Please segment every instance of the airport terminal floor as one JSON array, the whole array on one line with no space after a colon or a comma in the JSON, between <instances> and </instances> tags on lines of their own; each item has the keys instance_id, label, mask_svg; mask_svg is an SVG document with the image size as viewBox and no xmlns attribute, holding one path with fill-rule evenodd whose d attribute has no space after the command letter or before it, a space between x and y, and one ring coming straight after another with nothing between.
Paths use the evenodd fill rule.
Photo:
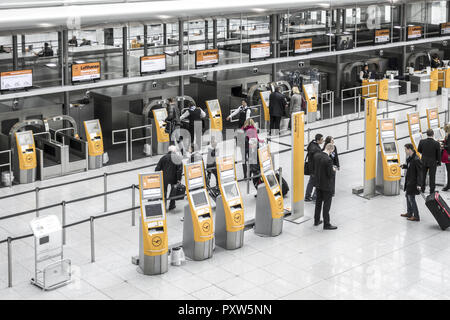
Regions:
<instances>
[{"instance_id":1,"label":"airport terminal floor","mask_svg":"<svg viewBox=\"0 0 450 320\"><path fill-rule=\"evenodd\" d=\"M216 245L212 258L202 261L188 261L180 266L170 266L167 273L151 276L143 275L131 261L132 256L138 254L139 239L138 224L131 226L131 211L95 221L95 262L91 263L90 224L73 226L67 230L64 255L71 258L74 280L69 285L50 291L43 291L30 283L34 270L33 237L13 242L13 288L7 288L7 246L0 246L0 299L221 299L265 299L450 299L450 272L446 265L450 262L449 233L441 231L421 198L417 198L421 222L410 222L399 216L407 210L403 191L397 196L378 196L368 200L352 194L352 188L361 184L363 169L363 150L341 155L341 168L336 177L336 193L331 206L331 222L339 228L333 232L313 225L313 219L300 224L284 221L283 232L275 237L260 237L251 230L244 231L244 247L234 250L226 250ZM101 192L103 188L103 178L40 191L40 205L44 206ZM67 224L103 213L103 198L67 205ZM183 208L188 202L180 199L175 210L167 212L169 245L181 242ZM0 221L1 237L28 233L27 225L33 214ZM153 172L153 167L109 176L108 189L114 190L138 183L138 173ZM0 189L1 196L24 190L81 179L98 173L89 172L27 185ZM33 208L35 199L33 193L2 201L5 214ZM127 190L108 195L108 212L130 208L131 191ZM250 195L246 191L246 182L240 182L247 221L255 217L255 189L250 185ZM156 163L160 157L156 156L127 163L108 166L100 171L113 172ZM283 166L283 176L291 186L290 150L276 158L274 167ZM292 137L286 136L270 143L272 153L287 148L276 141L289 145ZM429 104L439 105L440 96L417 101L418 110L421 114ZM401 106L390 105L391 116L400 122L406 118ZM362 135L351 136L350 149L363 146ZM326 136L330 134L337 136L345 132L345 127L331 131L327 128L316 131ZM314 203L309 201L305 205L305 216L313 217ZM336 145L342 153L346 148L345 139L336 140ZM48 214L60 215L60 207L47 210ZM398 129L397 135L402 137L407 130L406 126ZM450 192L440 192L443 198L450 202ZM311 128L328 124L326 120L312 124ZM362 128L362 119L355 123L355 131ZM242 178L242 168L237 165L237 177ZM410 139L398 141L401 146ZM356 118L356 114L345 118Z\"/></svg>"}]
</instances>

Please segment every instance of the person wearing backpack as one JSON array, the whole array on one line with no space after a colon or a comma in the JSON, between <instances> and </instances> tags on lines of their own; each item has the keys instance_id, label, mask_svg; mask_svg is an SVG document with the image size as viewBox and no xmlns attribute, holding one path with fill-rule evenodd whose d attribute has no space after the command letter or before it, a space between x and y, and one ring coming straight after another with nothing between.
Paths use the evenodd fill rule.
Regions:
<instances>
[{"instance_id":1,"label":"person wearing backpack","mask_svg":"<svg viewBox=\"0 0 450 320\"><path fill-rule=\"evenodd\" d=\"M324 141L322 134L318 133L315 137L315 139L311 141L308 145L307 150L307 157L305 161L305 175L310 175L310 177L306 188L305 195L305 201L308 202L315 200L316 195L311 196L315 184L314 163L314 156L317 152L321 152L322 150L320 146Z\"/></svg>"}]
</instances>

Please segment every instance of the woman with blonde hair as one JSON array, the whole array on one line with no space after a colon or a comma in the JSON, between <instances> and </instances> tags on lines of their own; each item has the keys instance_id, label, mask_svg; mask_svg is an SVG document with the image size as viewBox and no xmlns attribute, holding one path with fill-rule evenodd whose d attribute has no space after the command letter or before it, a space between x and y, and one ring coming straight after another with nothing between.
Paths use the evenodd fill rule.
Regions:
<instances>
[{"instance_id":1,"label":"woman with blonde hair","mask_svg":"<svg viewBox=\"0 0 450 320\"><path fill-rule=\"evenodd\" d=\"M442 153L441 162L445 164L447 173L447 182L446 186L442 189L442 191L446 191L450 189L450 161L449 156L450 158L450 137L449 139L450 131L450 123L447 123L444 127L445 134L445 138L443 144L443 149Z\"/></svg>"}]
</instances>

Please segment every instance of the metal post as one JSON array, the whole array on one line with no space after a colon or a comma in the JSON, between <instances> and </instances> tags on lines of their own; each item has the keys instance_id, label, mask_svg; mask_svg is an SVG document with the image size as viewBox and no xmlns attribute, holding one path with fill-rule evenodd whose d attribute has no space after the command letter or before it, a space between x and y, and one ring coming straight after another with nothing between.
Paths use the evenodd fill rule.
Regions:
<instances>
[{"instance_id":1,"label":"metal post","mask_svg":"<svg viewBox=\"0 0 450 320\"><path fill-rule=\"evenodd\" d=\"M128 134L128 130L125 131L126 139L126 143L125 141L126 147L126 162L129 162L129 143Z\"/></svg>"},{"instance_id":2,"label":"metal post","mask_svg":"<svg viewBox=\"0 0 450 320\"><path fill-rule=\"evenodd\" d=\"M217 48L217 19L213 19L213 48Z\"/></svg>"},{"instance_id":3,"label":"metal post","mask_svg":"<svg viewBox=\"0 0 450 320\"><path fill-rule=\"evenodd\" d=\"M347 137L346 135L347 141L347 150L349 150L349 144L350 128L350 121L351 120L347 119Z\"/></svg>"},{"instance_id":4,"label":"metal post","mask_svg":"<svg viewBox=\"0 0 450 320\"><path fill-rule=\"evenodd\" d=\"M104 176L104 212L107 212L107 174L105 171Z\"/></svg>"},{"instance_id":5,"label":"metal post","mask_svg":"<svg viewBox=\"0 0 450 320\"><path fill-rule=\"evenodd\" d=\"M143 43L144 47L144 56L147 56L148 54L148 27L145 23L144 28L144 45Z\"/></svg>"},{"instance_id":6,"label":"metal post","mask_svg":"<svg viewBox=\"0 0 450 320\"><path fill-rule=\"evenodd\" d=\"M123 68L123 77L128 77L128 54L127 50L128 44L128 39L127 35L128 35L127 27L123 27L122 30L122 48Z\"/></svg>"},{"instance_id":7,"label":"metal post","mask_svg":"<svg viewBox=\"0 0 450 320\"><path fill-rule=\"evenodd\" d=\"M17 70L18 68L18 48L17 35L13 35L12 38L13 63L13 70Z\"/></svg>"},{"instance_id":8,"label":"metal post","mask_svg":"<svg viewBox=\"0 0 450 320\"><path fill-rule=\"evenodd\" d=\"M345 115L343 113L343 93L341 93L341 112L340 116L341 116Z\"/></svg>"},{"instance_id":9,"label":"metal post","mask_svg":"<svg viewBox=\"0 0 450 320\"><path fill-rule=\"evenodd\" d=\"M356 113L356 88L354 88L354 100L353 98L354 102L354 113Z\"/></svg>"},{"instance_id":10,"label":"metal post","mask_svg":"<svg viewBox=\"0 0 450 320\"><path fill-rule=\"evenodd\" d=\"M230 19L226 19L226 39L229 39L231 37L230 26Z\"/></svg>"},{"instance_id":11,"label":"metal post","mask_svg":"<svg viewBox=\"0 0 450 320\"><path fill-rule=\"evenodd\" d=\"M8 287L11 288L12 286L12 246L11 248L12 239L13 238L9 237L7 239L7 245L8 263Z\"/></svg>"},{"instance_id":12,"label":"metal post","mask_svg":"<svg viewBox=\"0 0 450 320\"><path fill-rule=\"evenodd\" d=\"M334 101L335 103L334 98L334 91L331 91L331 102L332 106L331 104L332 110L332 118L334 118Z\"/></svg>"},{"instance_id":13,"label":"metal post","mask_svg":"<svg viewBox=\"0 0 450 320\"><path fill-rule=\"evenodd\" d=\"M282 174L282 168L280 165L279 170L279 183L281 190L281 194L283 194L282 185L283 185L282 182L283 181Z\"/></svg>"},{"instance_id":14,"label":"metal post","mask_svg":"<svg viewBox=\"0 0 450 320\"><path fill-rule=\"evenodd\" d=\"M35 190L35 194L36 210L36 217L39 217L39 189L40 191L39 187L36 187Z\"/></svg>"},{"instance_id":15,"label":"metal post","mask_svg":"<svg viewBox=\"0 0 450 320\"><path fill-rule=\"evenodd\" d=\"M91 216L90 219L90 231L91 249L91 263L95 262L95 256L94 233L94 216Z\"/></svg>"},{"instance_id":16,"label":"metal post","mask_svg":"<svg viewBox=\"0 0 450 320\"><path fill-rule=\"evenodd\" d=\"M66 202L64 201L63 200L61 204L62 208L62 237L63 245L67 244L66 243L66 227L65 229L66 221Z\"/></svg>"},{"instance_id":17,"label":"metal post","mask_svg":"<svg viewBox=\"0 0 450 320\"><path fill-rule=\"evenodd\" d=\"M250 167L249 163L250 159L248 159L246 170L247 170L247 194L251 193L250 192Z\"/></svg>"},{"instance_id":18,"label":"metal post","mask_svg":"<svg viewBox=\"0 0 450 320\"><path fill-rule=\"evenodd\" d=\"M163 45L166 46L167 44L167 24L164 23L163 26Z\"/></svg>"},{"instance_id":19,"label":"metal post","mask_svg":"<svg viewBox=\"0 0 450 320\"><path fill-rule=\"evenodd\" d=\"M68 30L63 30L62 33L62 41L61 45L62 51L62 60L63 80L65 85L67 85L71 83L69 67L69 63L68 42ZM70 102L70 95L68 91L64 92L64 103L63 112L64 116L69 114Z\"/></svg>"},{"instance_id":20,"label":"metal post","mask_svg":"<svg viewBox=\"0 0 450 320\"><path fill-rule=\"evenodd\" d=\"M131 225L134 226L135 226L135 209L134 209L136 201L135 203L135 187L136 187L134 183L132 186L132 209L133 207L132 212L132 221Z\"/></svg>"},{"instance_id":21,"label":"metal post","mask_svg":"<svg viewBox=\"0 0 450 320\"><path fill-rule=\"evenodd\" d=\"M178 52L179 50L179 70L183 70L184 68L184 23L181 19L178 24L179 24L178 28L179 34L179 47ZM180 96L184 96L184 77L180 75L179 80L179 94Z\"/></svg>"},{"instance_id":22,"label":"metal post","mask_svg":"<svg viewBox=\"0 0 450 320\"><path fill-rule=\"evenodd\" d=\"M205 49L208 49L208 45L209 41L208 37L209 35L209 30L208 26L209 24L207 19L205 19L204 24L205 31L204 29L205 37Z\"/></svg>"}]
</instances>

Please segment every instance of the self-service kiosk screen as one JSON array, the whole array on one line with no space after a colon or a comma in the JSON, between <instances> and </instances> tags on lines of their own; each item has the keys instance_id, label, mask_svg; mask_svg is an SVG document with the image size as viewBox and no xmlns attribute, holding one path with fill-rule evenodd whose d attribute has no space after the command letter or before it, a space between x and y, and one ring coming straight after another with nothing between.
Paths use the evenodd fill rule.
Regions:
<instances>
[{"instance_id":1,"label":"self-service kiosk screen","mask_svg":"<svg viewBox=\"0 0 450 320\"><path fill-rule=\"evenodd\" d=\"M387 143L383 143L384 151L386 154L397 153L396 146L395 142L389 142Z\"/></svg>"},{"instance_id":2,"label":"self-service kiosk screen","mask_svg":"<svg viewBox=\"0 0 450 320\"><path fill-rule=\"evenodd\" d=\"M95 133L100 131L99 123L97 122L90 122L86 123L86 126L89 133Z\"/></svg>"},{"instance_id":3,"label":"self-service kiosk screen","mask_svg":"<svg viewBox=\"0 0 450 320\"><path fill-rule=\"evenodd\" d=\"M18 142L20 146L28 145L32 145L33 143L32 135L30 134L21 134L19 135L18 136Z\"/></svg>"},{"instance_id":4,"label":"self-service kiosk screen","mask_svg":"<svg viewBox=\"0 0 450 320\"><path fill-rule=\"evenodd\" d=\"M219 102L216 100L210 100L212 101L208 101L208 105L212 114L214 115L219 112L220 108L219 107Z\"/></svg>"},{"instance_id":5,"label":"self-service kiosk screen","mask_svg":"<svg viewBox=\"0 0 450 320\"><path fill-rule=\"evenodd\" d=\"M277 186L278 184L278 182L273 172L271 172L265 175L267 180L269 184L269 186L271 189Z\"/></svg>"},{"instance_id":6,"label":"self-service kiosk screen","mask_svg":"<svg viewBox=\"0 0 450 320\"><path fill-rule=\"evenodd\" d=\"M203 191L201 192L200 192L192 194L192 198L194 205L194 207L201 207L209 204L204 191Z\"/></svg>"},{"instance_id":7,"label":"self-service kiosk screen","mask_svg":"<svg viewBox=\"0 0 450 320\"><path fill-rule=\"evenodd\" d=\"M161 203L155 203L157 204L153 204L147 205L145 206L145 210L146 218L151 218L159 216L162 216L162 207Z\"/></svg>"},{"instance_id":8,"label":"self-service kiosk screen","mask_svg":"<svg viewBox=\"0 0 450 320\"><path fill-rule=\"evenodd\" d=\"M230 184L223 186L223 191L224 189L226 199L229 200L234 199L240 197L240 195L237 187L235 183L231 183L233 184Z\"/></svg>"}]
</instances>

